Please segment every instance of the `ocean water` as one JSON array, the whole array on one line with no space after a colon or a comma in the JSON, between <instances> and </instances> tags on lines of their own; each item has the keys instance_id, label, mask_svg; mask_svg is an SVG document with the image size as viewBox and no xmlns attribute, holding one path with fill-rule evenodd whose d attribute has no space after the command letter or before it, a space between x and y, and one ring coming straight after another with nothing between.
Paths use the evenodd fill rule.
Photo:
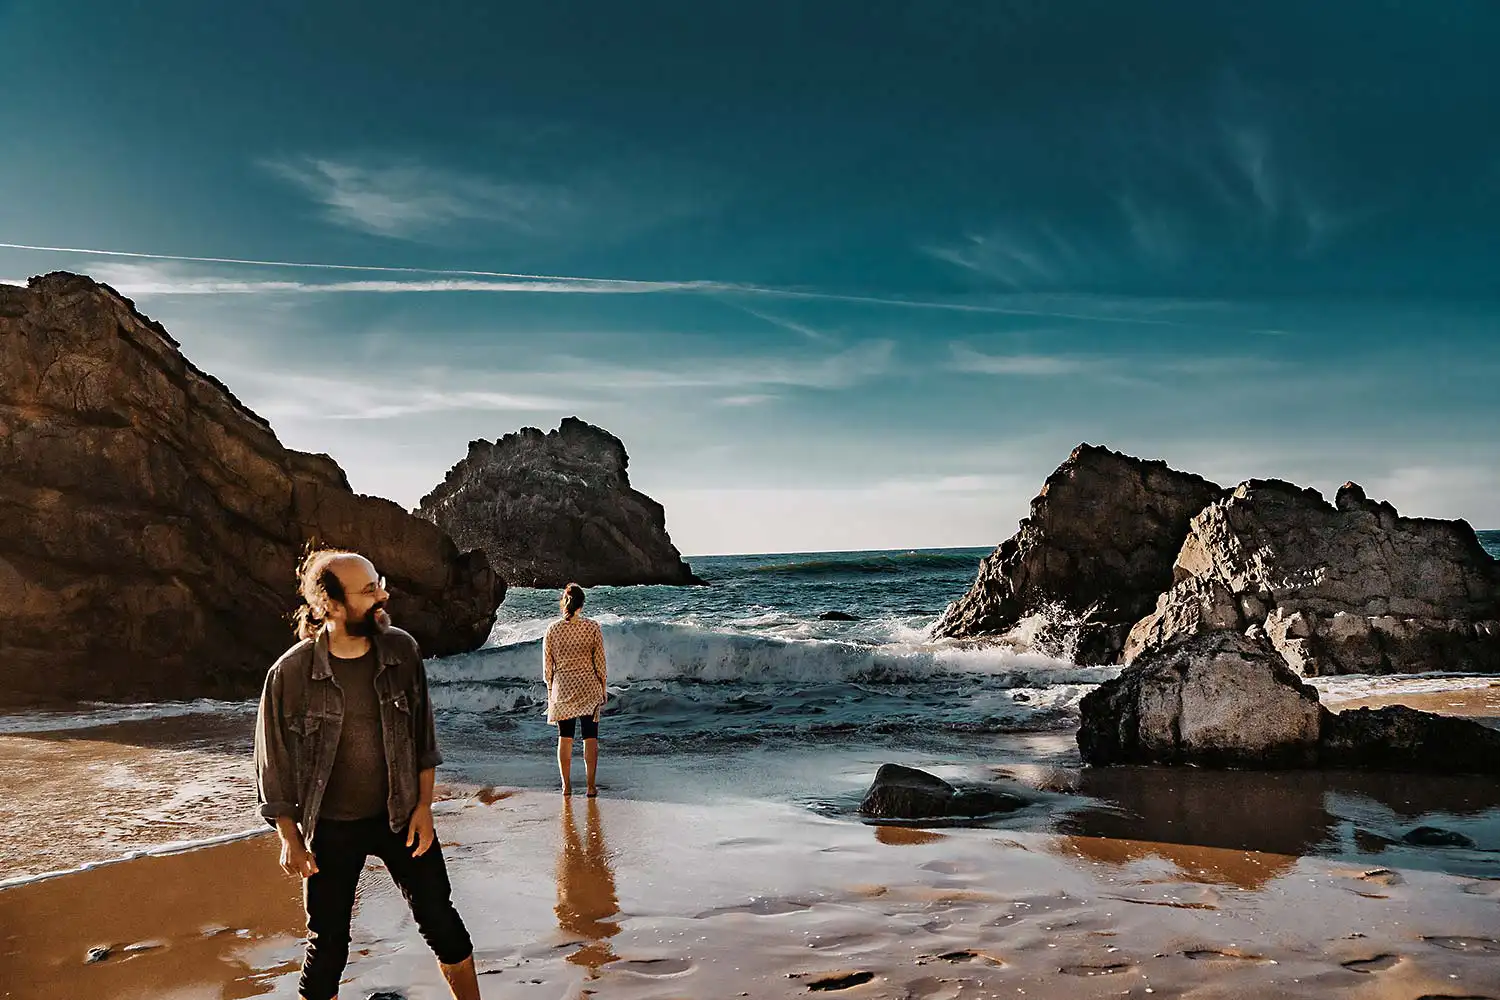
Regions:
<instances>
[{"instance_id":1,"label":"ocean water","mask_svg":"<svg viewBox=\"0 0 1500 1000\"><path fill-rule=\"evenodd\" d=\"M1477 532L1481 545L1495 558L1500 559L1500 530L1485 530Z\"/></svg>"},{"instance_id":2,"label":"ocean water","mask_svg":"<svg viewBox=\"0 0 1500 1000\"><path fill-rule=\"evenodd\" d=\"M795 746L905 742L970 754L993 735L1056 729L1090 688L1117 673L1117 668L1079 668L1068 659L1065 634L1050 654L1026 648L973 648L971 644L929 641L926 633L945 605L966 590L986 549L712 557L693 560L706 587L602 587L591 589L584 612L602 625L610 676L605 728L612 753L657 753L747 745ZM529 747L555 733L545 722L541 635L557 616L556 591L511 590L486 649L433 662L429 668L434 704L449 731L496 749Z\"/></svg>"}]
</instances>

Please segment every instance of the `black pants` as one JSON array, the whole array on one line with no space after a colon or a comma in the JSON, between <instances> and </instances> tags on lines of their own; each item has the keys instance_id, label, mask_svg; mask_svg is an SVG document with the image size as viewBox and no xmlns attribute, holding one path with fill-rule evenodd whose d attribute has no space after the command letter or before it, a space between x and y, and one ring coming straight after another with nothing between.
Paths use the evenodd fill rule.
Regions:
<instances>
[{"instance_id":1,"label":"black pants","mask_svg":"<svg viewBox=\"0 0 1500 1000\"><path fill-rule=\"evenodd\" d=\"M557 722L559 738L575 738L575 722L581 724L583 739L598 739L599 723L591 714L574 718L559 720Z\"/></svg>"},{"instance_id":2,"label":"black pants","mask_svg":"<svg viewBox=\"0 0 1500 1000\"><path fill-rule=\"evenodd\" d=\"M442 964L457 964L472 955L472 942L450 898L450 884L440 847L436 842L421 857L412 858L405 833L392 832L384 816L358 821L319 820L312 850L319 871L303 882L308 939L298 994L307 1000L334 1000L348 957L351 918L358 880L368 855L381 858L406 900L424 939Z\"/></svg>"}]
</instances>

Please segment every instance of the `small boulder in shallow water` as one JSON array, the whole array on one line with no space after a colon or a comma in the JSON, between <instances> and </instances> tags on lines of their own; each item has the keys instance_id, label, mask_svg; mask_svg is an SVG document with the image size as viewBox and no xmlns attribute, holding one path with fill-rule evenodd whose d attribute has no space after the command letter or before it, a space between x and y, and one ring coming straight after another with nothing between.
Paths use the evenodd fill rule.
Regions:
<instances>
[{"instance_id":1,"label":"small boulder in shallow water","mask_svg":"<svg viewBox=\"0 0 1500 1000\"><path fill-rule=\"evenodd\" d=\"M851 622L860 620L859 616L836 610L832 610L821 613L819 619L823 621L830 621Z\"/></svg>"},{"instance_id":2,"label":"small boulder in shallow water","mask_svg":"<svg viewBox=\"0 0 1500 1000\"><path fill-rule=\"evenodd\" d=\"M1093 765L1162 763L1260 767L1309 766L1317 762L1320 716L1317 690L1301 682L1267 641L1228 632L1217 632L1186 637L1142 656L1135 664L1081 699L1082 722L1077 738L1084 762Z\"/></svg>"},{"instance_id":3,"label":"small boulder in shallow water","mask_svg":"<svg viewBox=\"0 0 1500 1000\"><path fill-rule=\"evenodd\" d=\"M111 949L105 946L91 948L87 951L85 959L86 964L91 964L101 962L107 959L111 954Z\"/></svg>"},{"instance_id":4,"label":"small boulder in shallow water","mask_svg":"<svg viewBox=\"0 0 1500 1000\"><path fill-rule=\"evenodd\" d=\"M1402 842L1413 846L1475 848L1475 842L1463 834L1431 826L1420 826L1402 836Z\"/></svg>"},{"instance_id":5,"label":"small boulder in shallow water","mask_svg":"<svg viewBox=\"0 0 1500 1000\"><path fill-rule=\"evenodd\" d=\"M1027 803L1022 797L994 787L959 789L942 779L923 771L897 764L887 763L881 766L859 808L861 814L869 818L910 820L973 818L1016 810Z\"/></svg>"}]
</instances>

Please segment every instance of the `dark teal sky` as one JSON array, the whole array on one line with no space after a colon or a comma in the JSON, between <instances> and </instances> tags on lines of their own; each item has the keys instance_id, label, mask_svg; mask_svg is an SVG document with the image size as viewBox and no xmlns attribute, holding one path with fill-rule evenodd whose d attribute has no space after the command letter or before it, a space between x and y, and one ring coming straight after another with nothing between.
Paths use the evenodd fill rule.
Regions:
<instances>
[{"instance_id":1,"label":"dark teal sky","mask_svg":"<svg viewBox=\"0 0 1500 1000\"><path fill-rule=\"evenodd\" d=\"M970 3L407 5L266 3L210 14L202 3L0 3L0 243L163 255L125 257L0 248L0 280L66 267L91 273L130 294L297 447L331 451L359 488L413 504L477 438L578 414L623 436L637 485L666 502L672 533L686 552L986 544L1008 535L1046 473L1085 439L1231 480L1273 474L1329 490L1350 477L1409 511L1500 526L1500 238L1500 5L1492 2L1004 2ZM172 256L422 269L371 271L174 260Z\"/></svg>"}]
</instances>

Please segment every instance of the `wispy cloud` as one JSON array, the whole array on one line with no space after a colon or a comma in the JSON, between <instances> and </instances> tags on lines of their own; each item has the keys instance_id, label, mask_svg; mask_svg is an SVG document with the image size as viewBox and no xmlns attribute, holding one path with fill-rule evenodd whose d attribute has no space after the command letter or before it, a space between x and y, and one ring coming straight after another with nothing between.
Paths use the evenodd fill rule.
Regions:
<instances>
[{"instance_id":1,"label":"wispy cloud","mask_svg":"<svg viewBox=\"0 0 1500 1000\"><path fill-rule=\"evenodd\" d=\"M553 414L575 410L582 399L596 404L613 400L639 401L643 396L675 391L700 394L704 402L733 408L763 405L778 398L772 387L830 390L846 389L892 370L892 342L870 341L830 355L759 355L674 359L651 366L561 356L496 371L405 362L401 379L363 373L347 374L325 369L303 374L274 365L267 358L243 359L219 367L218 373L252 409L273 420L324 421L376 421L439 413L508 411Z\"/></svg>"},{"instance_id":2,"label":"wispy cloud","mask_svg":"<svg viewBox=\"0 0 1500 1000\"><path fill-rule=\"evenodd\" d=\"M413 162L369 166L323 158L306 157L263 162L265 169L291 183L323 206L328 219L340 225L381 236L409 239L423 238L456 222L471 220L495 223L533 235L576 210L567 192L555 184L506 182Z\"/></svg>"},{"instance_id":3,"label":"wispy cloud","mask_svg":"<svg viewBox=\"0 0 1500 1000\"><path fill-rule=\"evenodd\" d=\"M994 493L1013 488L1021 481L1019 477L1012 475L984 474L963 474L929 477L916 477L885 480L873 487L874 491L895 494L904 493L922 495L937 493L948 494Z\"/></svg>"},{"instance_id":4,"label":"wispy cloud","mask_svg":"<svg viewBox=\"0 0 1500 1000\"><path fill-rule=\"evenodd\" d=\"M1055 286L1067 276L1064 267L1068 259L1078 256L1075 248L1045 224L1037 233L997 228L982 234L971 234L955 245L923 248L929 255L967 270L997 280L1016 291Z\"/></svg>"},{"instance_id":5,"label":"wispy cloud","mask_svg":"<svg viewBox=\"0 0 1500 1000\"><path fill-rule=\"evenodd\" d=\"M952 370L978 374L1049 377L1080 374L1096 370L1110 359L1048 354L1011 354L997 355L978 351L962 343L951 343L950 348L950 359L948 367Z\"/></svg>"},{"instance_id":6,"label":"wispy cloud","mask_svg":"<svg viewBox=\"0 0 1500 1000\"><path fill-rule=\"evenodd\" d=\"M532 372L527 378L554 378L569 384L600 389L623 390L712 388L729 389L740 387L781 386L820 389L842 389L892 372L895 341L875 338L830 354L746 355L694 359L648 367L603 363L593 359L561 357L544 372ZM759 394L738 393L742 401Z\"/></svg>"},{"instance_id":7,"label":"wispy cloud","mask_svg":"<svg viewBox=\"0 0 1500 1000\"><path fill-rule=\"evenodd\" d=\"M1049 354L1027 353L993 354L979 351L963 343L950 343L949 370L974 374L1023 377L1087 376L1111 381L1141 384L1166 377L1210 378L1242 378L1281 373L1286 365L1274 359L1243 355L1202 356L1188 355L1136 355L1127 357L1101 354Z\"/></svg>"},{"instance_id":8,"label":"wispy cloud","mask_svg":"<svg viewBox=\"0 0 1500 1000\"><path fill-rule=\"evenodd\" d=\"M385 420L422 414L462 411L553 411L573 406L565 399L467 388L443 384L444 380L428 378L427 385L323 375L290 374L283 371L243 370L225 374L252 407L268 418L314 419L344 421L353 420Z\"/></svg>"}]
</instances>

